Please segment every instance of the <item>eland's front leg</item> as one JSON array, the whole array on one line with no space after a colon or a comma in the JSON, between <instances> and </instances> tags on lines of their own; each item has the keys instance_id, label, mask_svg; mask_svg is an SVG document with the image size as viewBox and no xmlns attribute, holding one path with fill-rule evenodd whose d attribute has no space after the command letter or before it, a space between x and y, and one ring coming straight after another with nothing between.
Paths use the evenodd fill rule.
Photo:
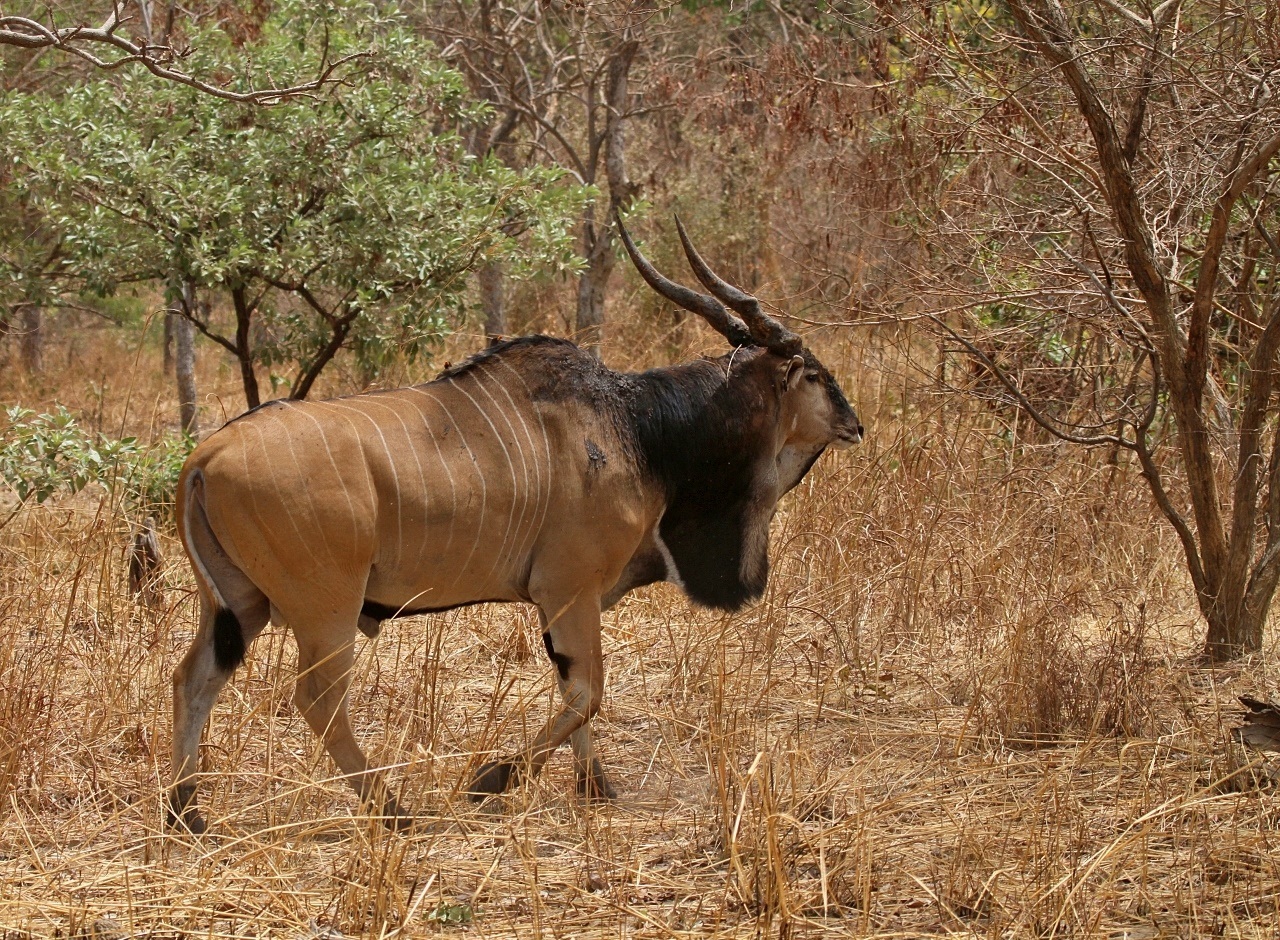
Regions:
<instances>
[{"instance_id":1,"label":"eland's front leg","mask_svg":"<svg viewBox=\"0 0 1280 940\"><path fill-rule=\"evenodd\" d=\"M547 727L530 744L522 754L484 765L468 789L474 800L502 792L519 782L523 775L537 776L551 753L567 740L572 742L579 790L591 798L612 798L614 793L594 752L590 727L591 720L598 711L603 698L604 676L601 641L599 598L579 598L561 607L550 604L541 605L544 645L555 670L563 701L562 707Z\"/></svg>"},{"instance_id":2,"label":"eland's front leg","mask_svg":"<svg viewBox=\"0 0 1280 940\"><path fill-rule=\"evenodd\" d=\"M570 743L574 757L575 776L578 792L591 801L606 801L616 799L615 790L605 776L602 765L595 752L591 719L598 710L603 690L603 667L598 619L595 630L595 641L590 653L600 665L592 674L600 676L596 700L586 720L570 734ZM558 686L563 700L568 704L575 695L570 679L572 658L556 648L554 637L549 629L546 616L542 614L543 640L549 658L556 669Z\"/></svg>"}]
</instances>

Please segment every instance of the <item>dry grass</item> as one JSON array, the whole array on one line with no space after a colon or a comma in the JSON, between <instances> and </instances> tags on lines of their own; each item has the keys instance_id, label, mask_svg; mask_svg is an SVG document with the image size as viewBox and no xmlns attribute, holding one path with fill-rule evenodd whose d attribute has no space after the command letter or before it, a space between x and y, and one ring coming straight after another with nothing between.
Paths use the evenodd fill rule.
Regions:
<instances>
[{"instance_id":1,"label":"dry grass","mask_svg":"<svg viewBox=\"0 0 1280 940\"><path fill-rule=\"evenodd\" d=\"M292 641L274 629L258 641L217 708L204 751L211 834L196 841L169 836L160 824L169 728L169 677L194 630L188 576L169 540L168 609L153 614L125 597L129 520L94 493L24 512L0 536L0 936L411 936L440 933L522 937L819 936L1274 936L1280 887L1274 797L1237 772L1243 758L1225 744L1239 691L1270 692L1278 680L1267 658L1212 671L1194 663L1198 625L1173 542L1154 520L1131 467L1108 468L1103 455L1020 446L997 416L919 385L900 336L831 345L828 359L854 388L871 439L851 456L826 457L773 523L774 574L765 602L737 617L695 611L664 586L639 592L606 616L608 687L600 743L625 796L617 805L585 808L573 796L567 756L556 756L543 778L492 808L476 811L457 792L472 766L539 727L552 708L552 684L525 610L490 607L398 622L360 650L352 711L368 748L390 765L425 825L412 836L390 834L363 815L291 704ZM44 387L6 376L3 398L38 406L55 394L111 432L173 424L173 406L153 360L106 337L76 353ZM235 401L234 374L211 360L203 384Z\"/></svg>"}]
</instances>

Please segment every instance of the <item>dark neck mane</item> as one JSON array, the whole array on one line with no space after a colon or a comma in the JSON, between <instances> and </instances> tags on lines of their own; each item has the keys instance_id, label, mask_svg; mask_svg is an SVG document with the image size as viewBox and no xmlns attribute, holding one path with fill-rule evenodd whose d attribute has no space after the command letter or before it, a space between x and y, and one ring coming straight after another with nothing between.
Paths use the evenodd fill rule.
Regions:
<instances>
[{"instance_id":1,"label":"dark neck mane","mask_svg":"<svg viewBox=\"0 0 1280 940\"><path fill-rule=\"evenodd\" d=\"M626 407L642 466L667 495L667 506L658 531L673 559L686 592L696 603L733 611L762 594L767 578L767 527L773 511L772 501L760 486L761 460L767 458L778 402L771 369L758 350L741 350L717 360L706 360L626 377Z\"/></svg>"}]
</instances>

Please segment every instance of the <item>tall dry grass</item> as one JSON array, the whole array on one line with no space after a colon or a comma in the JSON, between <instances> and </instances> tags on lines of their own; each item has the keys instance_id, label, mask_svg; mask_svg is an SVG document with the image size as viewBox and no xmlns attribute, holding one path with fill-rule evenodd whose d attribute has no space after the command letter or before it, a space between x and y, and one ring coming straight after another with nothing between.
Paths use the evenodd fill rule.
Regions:
<instances>
[{"instance_id":1,"label":"tall dry grass","mask_svg":"<svg viewBox=\"0 0 1280 940\"><path fill-rule=\"evenodd\" d=\"M1277 681L1269 656L1213 671L1195 663L1199 626L1174 542L1154 518L1133 467L1026 439L1009 417L938 389L928 344L899 332L817 338L871 430L859 451L826 457L780 510L772 532L773 575L764 602L736 617L694 610L669 586L639 591L606 616L607 695L599 741L624 795L617 805L587 808L575 799L567 757L498 805L476 810L458 792L476 764L540 727L554 707L554 688L527 610L492 606L397 622L359 649L352 704L356 728L424 821L413 835L389 834L363 814L292 705L293 641L274 627L256 643L217 707L203 748L210 835L190 841L162 829L172 671L194 632L191 583L170 536L165 608L142 610L126 596L129 517L98 492L25 510L0 535L0 932L7 936L411 936L455 933L515 937L834 936L1274 936L1280 887L1274 800L1226 741L1239 691L1269 692ZM37 407L57 398L106 431L148 433L177 423L153 347L108 333L51 354L54 373L36 382L5 372L2 398ZM206 427L239 408L234 372L209 354L201 367ZM667 335L637 333L635 366L667 349Z\"/></svg>"}]
</instances>

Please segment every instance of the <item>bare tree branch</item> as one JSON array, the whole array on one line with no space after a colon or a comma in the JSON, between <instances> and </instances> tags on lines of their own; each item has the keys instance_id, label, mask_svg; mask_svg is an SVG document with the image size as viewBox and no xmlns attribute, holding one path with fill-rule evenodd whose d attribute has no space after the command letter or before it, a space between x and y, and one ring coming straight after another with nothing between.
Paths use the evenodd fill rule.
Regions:
<instances>
[{"instance_id":1,"label":"bare tree branch","mask_svg":"<svg viewBox=\"0 0 1280 940\"><path fill-rule=\"evenodd\" d=\"M1110 445L1122 446L1128 449L1136 449L1135 442L1121 436L1109 434L1097 435L1077 435L1061 430L1058 423L1045 416L1025 395L1021 390L991 358L972 342L935 315L925 315L927 319L939 326L957 342L991 374L1015 399L1020 407L1041 427L1055 437L1066 442L1089 446Z\"/></svg>"},{"instance_id":2,"label":"bare tree branch","mask_svg":"<svg viewBox=\"0 0 1280 940\"><path fill-rule=\"evenodd\" d=\"M86 61L97 68L110 71L132 63L137 63L158 77L187 86L209 95L229 101L263 105L275 104L290 98L312 94L339 80L337 71L353 61L371 56L368 52L353 53L332 62L322 60L319 73L313 80L283 87L237 92L212 84L173 66L187 54L187 50L178 50L168 43L135 42L120 35L118 31L130 18L122 14L127 4L116 4L101 26L95 28L84 25L60 28L48 26L28 17L0 14L0 44L33 50L55 49Z\"/></svg>"}]
</instances>

